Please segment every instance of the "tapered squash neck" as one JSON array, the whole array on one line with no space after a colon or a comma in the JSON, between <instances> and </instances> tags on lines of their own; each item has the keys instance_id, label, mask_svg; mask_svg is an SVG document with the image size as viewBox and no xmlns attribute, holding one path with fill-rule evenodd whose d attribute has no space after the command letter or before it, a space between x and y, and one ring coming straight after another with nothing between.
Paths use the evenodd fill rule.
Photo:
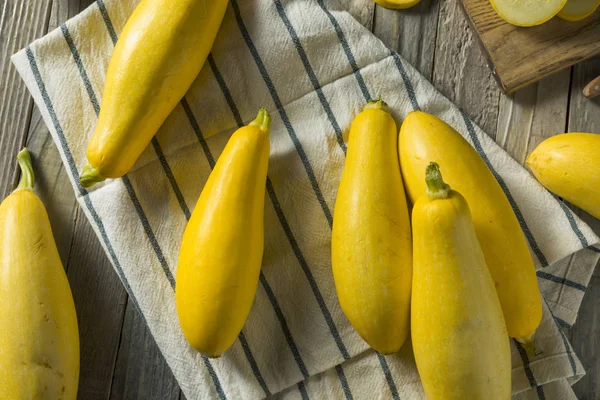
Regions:
<instances>
[{"instance_id":1,"label":"tapered squash neck","mask_svg":"<svg viewBox=\"0 0 600 400\"><path fill-rule=\"evenodd\" d=\"M429 200L444 199L448 198L450 189L450 186L445 183L437 163L431 162L426 170L426 180L427 188L426 193Z\"/></svg>"},{"instance_id":2,"label":"tapered squash neck","mask_svg":"<svg viewBox=\"0 0 600 400\"><path fill-rule=\"evenodd\" d=\"M257 118L253 121L249 123L249 126L253 126L258 128L264 132L269 132L271 121L271 117L267 110L265 108L261 108L258 113Z\"/></svg>"},{"instance_id":3,"label":"tapered squash neck","mask_svg":"<svg viewBox=\"0 0 600 400\"><path fill-rule=\"evenodd\" d=\"M84 167L80 176L80 184L85 188L92 186L97 183L104 181L106 178L99 173L98 169L94 167L87 163Z\"/></svg>"},{"instance_id":4,"label":"tapered squash neck","mask_svg":"<svg viewBox=\"0 0 600 400\"><path fill-rule=\"evenodd\" d=\"M385 101L384 102L380 96L377 100L373 100L368 102L366 106L365 105L364 110L372 109L381 110L387 112L389 112L389 107Z\"/></svg>"},{"instance_id":5,"label":"tapered squash neck","mask_svg":"<svg viewBox=\"0 0 600 400\"><path fill-rule=\"evenodd\" d=\"M22 190L33 190L35 179L30 154L27 148L23 148L17 155L17 160L19 164L21 172L21 177L18 185L15 191Z\"/></svg>"}]
</instances>

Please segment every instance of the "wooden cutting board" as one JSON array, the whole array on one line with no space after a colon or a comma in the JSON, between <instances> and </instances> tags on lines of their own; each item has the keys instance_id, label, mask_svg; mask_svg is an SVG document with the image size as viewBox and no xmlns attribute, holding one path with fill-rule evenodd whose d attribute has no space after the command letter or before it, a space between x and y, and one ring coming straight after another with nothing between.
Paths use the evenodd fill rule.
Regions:
<instances>
[{"instance_id":1,"label":"wooden cutting board","mask_svg":"<svg viewBox=\"0 0 600 400\"><path fill-rule=\"evenodd\" d=\"M503 21L492 8L488 0L460 0L471 24L477 33L494 75L502 89L508 93L515 91L553 73L600 53L600 8L588 18L578 22L567 22L555 17L548 22L539 26L527 28L516 27Z\"/></svg>"}]
</instances>

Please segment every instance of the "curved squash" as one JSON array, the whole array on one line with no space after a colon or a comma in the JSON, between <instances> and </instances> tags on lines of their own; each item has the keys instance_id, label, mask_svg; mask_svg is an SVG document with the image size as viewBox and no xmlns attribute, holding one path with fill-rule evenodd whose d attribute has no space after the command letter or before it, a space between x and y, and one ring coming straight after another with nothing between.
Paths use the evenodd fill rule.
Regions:
<instances>
[{"instance_id":1,"label":"curved squash","mask_svg":"<svg viewBox=\"0 0 600 400\"><path fill-rule=\"evenodd\" d=\"M107 178L119 178L129 171L165 120L189 88L201 70L211 49L227 7L228 0L143 0L137 7L127 22L116 45L108 68L99 119L93 136L87 150L88 163L84 168L80 179L82 186L88 187Z\"/></svg>"},{"instance_id":2,"label":"curved squash","mask_svg":"<svg viewBox=\"0 0 600 400\"><path fill-rule=\"evenodd\" d=\"M21 181L18 188L0 204L0 322L0 398L14 400L47 399L75 400L77 396L79 373L79 358L80 354L77 317L71 290L56 247L46 209L40 199L33 192L34 177L29 152L25 149L17 155L22 171Z\"/></svg>"},{"instance_id":3,"label":"curved squash","mask_svg":"<svg viewBox=\"0 0 600 400\"><path fill-rule=\"evenodd\" d=\"M332 268L340 304L346 316L363 339L373 348L383 354L390 354L398 351L408 336L412 266L411 235L407 204L399 167L397 148L397 126L382 100L370 103L354 120L350 132L346 161L336 200L332 238Z\"/></svg>"},{"instance_id":4,"label":"curved squash","mask_svg":"<svg viewBox=\"0 0 600 400\"><path fill-rule=\"evenodd\" d=\"M529 344L542 319L542 304L533 261L524 235L513 210L504 192L483 160L461 135L440 119L423 112L411 112L405 120L400 130L400 155L402 172L409 197L413 203L426 192L426 187L422 174L430 160L434 161L444 166L444 175L448 183L465 197L470 207L476 232L499 297L504 314L509 335Z\"/></svg>"},{"instance_id":5,"label":"curved squash","mask_svg":"<svg viewBox=\"0 0 600 400\"><path fill-rule=\"evenodd\" d=\"M180 251L177 271L176 304L183 333L191 345L206 356L218 357L234 343L248 316L256 293L264 248L264 200L270 147L269 140L270 117L266 110L261 109L257 119L233 134L213 170L200 196L184 234Z\"/></svg>"},{"instance_id":6,"label":"curved squash","mask_svg":"<svg viewBox=\"0 0 600 400\"><path fill-rule=\"evenodd\" d=\"M586 133L569 133L554 136L541 143L530 155L527 160L527 165L536 177L546 188L597 218L600 218L600 134Z\"/></svg>"},{"instance_id":7,"label":"curved squash","mask_svg":"<svg viewBox=\"0 0 600 400\"><path fill-rule=\"evenodd\" d=\"M416 202L412 215L414 246L414 270L411 320L413 349L418 370L428 399L510 400L511 396L511 358L509 342L500 304L474 229L468 205L462 195L450 189L442 180L437 164L433 163L427 170L427 193Z\"/></svg>"}]
</instances>

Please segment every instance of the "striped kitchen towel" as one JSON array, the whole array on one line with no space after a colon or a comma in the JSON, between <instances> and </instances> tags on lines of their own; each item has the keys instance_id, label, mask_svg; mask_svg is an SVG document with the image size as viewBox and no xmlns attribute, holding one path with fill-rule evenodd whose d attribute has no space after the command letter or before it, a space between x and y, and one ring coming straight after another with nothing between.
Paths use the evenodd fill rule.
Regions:
<instances>
[{"instance_id":1,"label":"striped kitchen towel","mask_svg":"<svg viewBox=\"0 0 600 400\"><path fill-rule=\"evenodd\" d=\"M269 397L316 399L417 399L423 396L409 344L399 354L385 358L371 351L347 322L338 304L330 266L330 244L333 208L346 150L346 134L353 118L368 100L381 95L390 105L398 122L412 110L420 109L443 118L464 135L486 161L510 199L538 263L540 284L547 304L537 338L539 354L530 358L518 344L512 343L514 392L520 398L570 398L570 385L585 372L559 327L573 323L598 256L597 236L562 203L543 189L530 175L399 56L388 49L333 0L232 0L212 53L200 75L127 176L98 185L89 191L78 185L80 171L85 162L85 150L97 120L108 62L119 34L139 0L98 0L89 9L15 55L12 60L29 88L58 147L79 202L127 290L146 323L188 399L255 399ZM233 130L253 119L259 107L267 107L273 117L269 177L267 181L265 251L259 286L251 314L234 346L220 359L205 359L187 345L179 326L174 304L175 272L180 239L191 212L209 174Z\"/></svg>"}]
</instances>

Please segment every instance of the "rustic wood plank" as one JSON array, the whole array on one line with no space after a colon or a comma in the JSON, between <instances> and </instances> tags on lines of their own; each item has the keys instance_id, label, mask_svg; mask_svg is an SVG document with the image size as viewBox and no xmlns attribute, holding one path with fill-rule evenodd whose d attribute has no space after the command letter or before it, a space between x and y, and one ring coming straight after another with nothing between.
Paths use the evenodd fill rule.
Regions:
<instances>
[{"instance_id":1,"label":"rustic wood plank","mask_svg":"<svg viewBox=\"0 0 600 400\"><path fill-rule=\"evenodd\" d=\"M442 1L440 5L440 12L434 64L433 82L436 88L463 110L490 136L495 137L496 133L500 92L490 70L486 67L486 60L480 49L473 31L469 26L457 1Z\"/></svg>"},{"instance_id":2,"label":"rustic wood plank","mask_svg":"<svg viewBox=\"0 0 600 400\"><path fill-rule=\"evenodd\" d=\"M108 398L110 390L127 297L125 292L103 251L93 231L77 205L69 179L60 159L58 152L38 109L34 106L27 142L36 162L37 185L36 190L46 205L62 260L66 267L77 309L81 344L81 369L79 391L79 399L103 399ZM47 28L48 31L53 29L91 4L93 0L56 0L52 5Z\"/></svg>"},{"instance_id":3,"label":"rustic wood plank","mask_svg":"<svg viewBox=\"0 0 600 400\"><path fill-rule=\"evenodd\" d=\"M0 6L0 200L12 191L18 175L17 167L13 159L25 142L32 109L33 102L23 82L18 76L17 72L10 62L10 56L41 35L46 31L52 0L3 0Z\"/></svg>"},{"instance_id":4,"label":"rustic wood plank","mask_svg":"<svg viewBox=\"0 0 600 400\"><path fill-rule=\"evenodd\" d=\"M372 30L373 23L373 19L375 6L373 0L344 0L344 9L345 9L368 30Z\"/></svg>"},{"instance_id":5,"label":"rustic wood plank","mask_svg":"<svg viewBox=\"0 0 600 400\"><path fill-rule=\"evenodd\" d=\"M423 75L431 81L433 72L434 55L439 13L439 1L431 0L422 0L419 4L412 8L405 10L393 10L384 8L376 5L373 31L388 47L395 50L400 54Z\"/></svg>"},{"instance_id":6,"label":"rustic wood plank","mask_svg":"<svg viewBox=\"0 0 600 400\"><path fill-rule=\"evenodd\" d=\"M550 78L546 78L526 88L520 90L511 95L501 95L499 110L498 125L496 140L508 153L520 163L524 164L527 156L537 145L547 138L564 131L566 126L569 97L570 69L566 69Z\"/></svg>"},{"instance_id":7,"label":"rustic wood plank","mask_svg":"<svg viewBox=\"0 0 600 400\"><path fill-rule=\"evenodd\" d=\"M81 216L76 221L72 247L68 266L68 275L71 285L78 315L81 346L81 366L79 392L79 399L105 399L109 397L113 373L127 299L126 293L103 250L98 244L98 240L87 219Z\"/></svg>"},{"instance_id":8,"label":"rustic wood plank","mask_svg":"<svg viewBox=\"0 0 600 400\"><path fill-rule=\"evenodd\" d=\"M38 108L34 106L27 141L27 146L32 155L36 179L36 192L45 204L59 252L64 265L68 269L67 263L69 259L75 226L75 220L79 212L78 206L74 196L72 187L60 158L58 151L51 137L47 127L43 121Z\"/></svg>"},{"instance_id":9,"label":"rustic wood plank","mask_svg":"<svg viewBox=\"0 0 600 400\"><path fill-rule=\"evenodd\" d=\"M122 339L119 350L116 369L119 373L115 374L111 392L111 399L152 400L177 400L180 396L179 387L148 329L130 300L127 307Z\"/></svg>"},{"instance_id":10,"label":"rustic wood plank","mask_svg":"<svg viewBox=\"0 0 600 400\"><path fill-rule=\"evenodd\" d=\"M600 297L600 266L597 266L594 274L582 303L578 319L569 334L573 346L587 372L585 376L572 387L578 397L582 399L596 399L600 397L600 336L598 332L600 328L600 305L598 301ZM591 132L600 134L600 99L596 98L591 100L584 97L582 91L586 84L598 75L600 68L600 56L594 58L573 67L572 89L570 96L570 102L568 126L568 131L573 132L578 131ZM600 220L580 212L581 217L594 229L596 233L600 234Z\"/></svg>"},{"instance_id":11,"label":"rustic wood plank","mask_svg":"<svg viewBox=\"0 0 600 400\"><path fill-rule=\"evenodd\" d=\"M528 85L544 77L575 64L600 52L600 10L596 11L593 15L579 22L569 22L555 18L539 26L528 28L522 28L511 25L502 20L493 9L488 0L461 0L462 4L479 36L500 84L504 90L511 92Z\"/></svg>"}]
</instances>

